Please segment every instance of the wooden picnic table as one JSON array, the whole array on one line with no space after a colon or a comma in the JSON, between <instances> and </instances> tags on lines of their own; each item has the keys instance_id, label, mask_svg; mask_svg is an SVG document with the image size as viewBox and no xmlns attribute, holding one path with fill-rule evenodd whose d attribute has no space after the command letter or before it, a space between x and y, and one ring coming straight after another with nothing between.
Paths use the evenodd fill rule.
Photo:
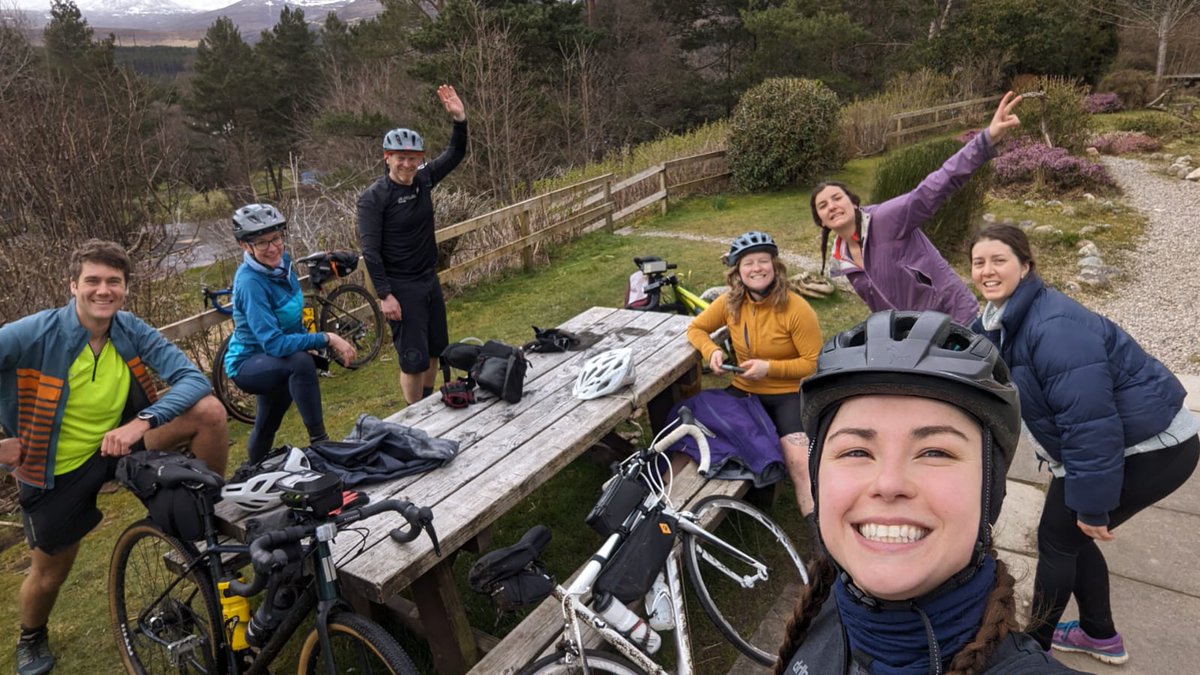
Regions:
<instances>
[{"instance_id":1,"label":"wooden picnic table","mask_svg":"<svg viewBox=\"0 0 1200 675\"><path fill-rule=\"evenodd\" d=\"M513 405L494 399L461 409L448 408L436 395L385 419L423 430L432 436L459 441L459 454L444 467L419 475L362 487L374 501L395 496L433 507L434 523L444 554L439 559L426 536L404 545L392 541L386 533L403 522L394 514L382 514L362 523L369 531L365 541L355 536L340 536L334 545L343 590L362 612L392 611L419 629L429 642L438 672L464 673L479 659L476 634L469 625L452 576L453 561L458 549L484 549L491 524L643 406L650 408L652 418L663 413L669 404L695 393L699 386L699 358L684 336L689 318L676 315L596 307L585 311L559 327L598 341L587 350L553 354L530 353L522 401ZM615 347L631 347L636 365L636 383L614 394L589 401L578 401L571 390L584 361L593 354ZM218 504L218 511L236 530L240 520L233 511ZM411 586L415 607L397 593Z\"/></svg>"}]
</instances>

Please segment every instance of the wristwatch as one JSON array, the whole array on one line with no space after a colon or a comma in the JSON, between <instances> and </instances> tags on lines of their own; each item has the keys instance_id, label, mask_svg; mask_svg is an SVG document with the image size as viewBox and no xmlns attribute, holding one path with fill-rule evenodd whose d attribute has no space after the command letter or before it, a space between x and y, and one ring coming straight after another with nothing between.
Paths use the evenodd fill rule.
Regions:
<instances>
[{"instance_id":1,"label":"wristwatch","mask_svg":"<svg viewBox=\"0 0 1200 675\"><path fill-rule=\"evenodd\" d=\"M155 429L157 425L157 421L153 413L142 411L137 414L137 419L142 420L148 422L151 429Z\"/></svg>"}]
</instances>

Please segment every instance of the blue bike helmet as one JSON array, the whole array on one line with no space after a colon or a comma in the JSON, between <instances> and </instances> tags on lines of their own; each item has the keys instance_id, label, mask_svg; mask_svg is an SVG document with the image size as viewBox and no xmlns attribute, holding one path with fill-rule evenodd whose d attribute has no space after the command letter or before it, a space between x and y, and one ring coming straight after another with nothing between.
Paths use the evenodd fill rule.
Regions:
<instances>
[{"instance_id":1,"label":"blue bike helmet","mask_svg":"<svg viewBox=\"0 0 1200 675\"><path fill-rule=\"evenodd\" d=\"M384 136L382 147L386 151L401 151L424 152L423 141L422 137L416 132L410 129L404 128L398 128L390 131Z\"/></svg>"},{"instance_id":2,"label":"blue bike helmet","mask_svg":"<svg viewBox=\"0 0 1200 675\"><path fill-rule=\"evenodd\" d=\"M746 254L756 252L768 252L773 256L778 256L778 247L770 235L760 231L750 231L740 235L734 239L725 258L726 264L731 267L736 267L741 257Z\"/></svg>"}]
</instances>

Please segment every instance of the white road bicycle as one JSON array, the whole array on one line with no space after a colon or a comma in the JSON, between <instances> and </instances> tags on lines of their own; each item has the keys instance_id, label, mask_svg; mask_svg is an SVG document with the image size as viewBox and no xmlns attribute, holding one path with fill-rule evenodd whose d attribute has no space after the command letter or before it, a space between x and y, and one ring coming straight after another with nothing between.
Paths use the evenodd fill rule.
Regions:
<instances>
[{"instance_id":1,"label":"white road bicycle","mask_svg":"<svg viewBox=\"0 0 1200 675\"><path fill-rule=\"evenodd\" d=\"M663 514L677 519L675 542L663 570L673 622L677 674L696 673L680 566L686 568L693 589L711 622L739 651L762 665L774 664L777 654L777 637L757 635L760 622L779 598L795 597L808 581L804 563L786 533L758 509L736 498L714 495L701 500L689 511L677 511L671 506L670 485L662 479L666 460L662 453L687 434L693 437L700 449L702 474L709 468L708 440L685 406L676 425L663 430L648 449L641 449L622 462L617 475L644 481L651 489L641 508L635 509L619 532L612 533L569 587L557 586L553 595L562 602L563 634L556 652L537 660L520 671L521 675L536 675L597 672L619 675L668 674L643 648L646 644L644 632L637 640L635 631L619 632L603 613L590 606L597 598L585 602L599 576L623 545L639 519L661 507ZM583 624L592 627L616 653L585 648Z\"/></svg>"}]
</instances>

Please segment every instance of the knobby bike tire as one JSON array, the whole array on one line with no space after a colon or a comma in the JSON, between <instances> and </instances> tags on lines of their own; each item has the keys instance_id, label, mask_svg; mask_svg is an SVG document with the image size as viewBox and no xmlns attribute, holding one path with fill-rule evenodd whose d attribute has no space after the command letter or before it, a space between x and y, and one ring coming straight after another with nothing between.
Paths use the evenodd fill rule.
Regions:
<instances>
[{"instance_id":1,"label":"knobby bike tire","mask_svg":"<svg viewBox=\"0 0 1200 675\"><path fill-rule=\"evenodd\" d=\"M354 284L343 284L330 293L321 306L319 330L323 332L334 332L350 342L356 348L356 357L344 367L351 369L359 368L375 358L381 347L385 325L381 309L376 299L364 287Z\"/></svg>"},{"instance_id":2,"label":"knobby bike tire","mask_svg":"<svg viewBox=\"0 0 1200 675\"><path fill-rule=\"evenodd\" d=\"M519 671L517 675L569 675L582 674L584 670L577 656L569 665L566 661L568 654L564 651L559 651L538 660ZM590 672L617 675L645 675L645 671L639 668L620 656L593 650L585 649L584 654Z\"/></svg>"},{"instance_id":3,"label":"knobby bike tire","mask_svg":"<svg viewBox=\"0 0 1200 675\"><path fill-rule=\"evenodd\" d=\"M756 582L753 588L742 588L716 565L723 565L736 573L748 574L751 566L686 532L683 536L684 561L689 577L704 610L720 633L741 652L761 664L769 666L776 661L780 636L772 634L756 634L773 609L786 610L776 623L785 625L794 603L786 600L797 598L808 580L803 561L785 532L761 511L738 499L722 496L709 496L699 502L690 510L699 517L699 523L715 523L709 529L726 543L768 565L768 580Z\"/></svg>"},{"instance_id":4,"label":"knobby bike tire","mask_svg":"<svg viewBox=\"0 0 1200 675\"><path fill-rule=\"evenodd\" d=\"M211 376L213 391L225 408L230 417L240 422L251 425L255 422L257 411L257 397L242 390L225 373L224 362L231 336L227 336L221 343L213 360Z\"/></svg>"},{"instance_id":5,"label":"knobby bike tire","mask_svg":"<svg viewBox=\"0 0 1200 675\"><path fill-rule=\"evenodd\" d=\"M335 668L338 675L345 673L390 673L394 675L420 675L409 657L391 635L378 625L352 612L339 612L330 616L327 625L335 658ZM307 675L313 674L332 675L326 672L318 634L315 628L309 634L302 648L299 662L302 666L301 672Z\"/></svg>"},{"instance_id":6,"label":"knobby bike tire","mask_svg":"<svg viewBox=\"0 0 1200 675\"><path fill-rule=\"evenodd\" d=\"M111 622L121 659L128 672L138 675L159 675L170 672L218 673L220 661L218 631L223 631L222 616L214 586L206 569L197 566L182 576L186 563L198 555L194 546L169 536L147 519L133 524L122 533L115 544L110 563L108 586ZM189 638L193 640L190 654L185 654L179 663L173 665L168 649L169 644L179 645Z\"/></svg>"}]
</instances>

